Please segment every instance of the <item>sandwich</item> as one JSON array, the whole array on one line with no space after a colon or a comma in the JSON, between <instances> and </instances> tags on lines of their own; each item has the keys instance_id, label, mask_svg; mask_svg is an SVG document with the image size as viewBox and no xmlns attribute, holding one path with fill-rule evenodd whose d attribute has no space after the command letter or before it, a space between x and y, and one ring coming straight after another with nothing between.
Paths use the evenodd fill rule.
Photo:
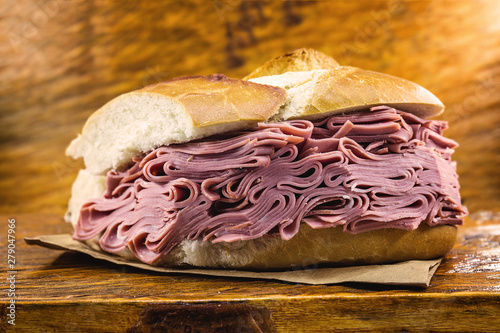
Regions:
<instances>
[{"instance_id":1,"label":"sandwich","mask_svg":"<svg viewBox=\"0 0 500 333\"><path fill-rule=\"evenodd\" d=\"M198 267L255 270L275 270L300 267L341 266L380 264L442 257L454 246L457 230L468 210L461 203L456 165L451 157L458 143L443 136L447 122L427 119L443 112L444 107L437 97L421 86L401 78L338 64L333 58L314 50L300 49L269 61L243 79L230 78L220 74L179 78L145 87L116 97L90 116L81 133L67 148L67 155L84 159L85 166L74 181L66 219L74 225L73 238L95 249L152 265L168 267Z\"/></svg>"}]
</instances>

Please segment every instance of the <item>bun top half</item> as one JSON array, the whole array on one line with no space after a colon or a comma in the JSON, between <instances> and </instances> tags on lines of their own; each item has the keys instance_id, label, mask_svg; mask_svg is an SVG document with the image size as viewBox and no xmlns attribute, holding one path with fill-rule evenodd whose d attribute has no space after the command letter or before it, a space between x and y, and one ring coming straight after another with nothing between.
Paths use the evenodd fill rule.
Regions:
<instances>
[{"instance_id":1,"label":"bun top half","mask_svg":"<svg viewBox=\"0 0 500 333\"><path fill-rule=\"evenodd\" d=\"M227 77L223 75L211 75L209 76L185 77L160 83L121 95L106 104L89 117L80 135L74 139L66 150L66 154L75 158L83 157L87 170L94 174L102 174L111 169L117 169L129 163L133 157L163 145L186 142L219 133L251 127L272 117L286 100L286 91L280 88Z\"/></svg>"},{"instance_id":2,"label":"bun top half","mask_svg":"<svg viewBox=\"0 0 500 333\"><path fill-rule=\"evenodd\" d=\"M167 81L124 94L113 99L89 117L80 135L71 142L65 153L75 158L83 157L87 170L92 174L101 175L112 169L118 169L130 163L132 157L150 151L159 146L186 142L220 133L254 127L259 122L273 122L296 118L315 119L379 105L388 105L424 118L435 116L443 111L444 107L437 97L421 86L401 78L348 66L340 66L334 59L316 50L300 49L269 61L242 80L229 78L223 75L188 77Z\"/></svg>"}]
</instances>

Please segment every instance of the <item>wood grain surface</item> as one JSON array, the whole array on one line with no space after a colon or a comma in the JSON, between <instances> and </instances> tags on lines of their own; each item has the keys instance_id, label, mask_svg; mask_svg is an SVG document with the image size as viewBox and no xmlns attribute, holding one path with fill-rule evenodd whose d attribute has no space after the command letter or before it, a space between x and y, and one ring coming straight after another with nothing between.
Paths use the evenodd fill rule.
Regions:
<instances>
[{"instance_id":1,"label":"wood grain surface","mask_svg":"<svg viewBox=\"0 0 500 333\"><path fill-rule=\"evenodd\" d=\"M430 288L410 288L363 284L321 285L314 286L254 279L236 279L176 274L161 274L112 264L78 253L58 251L28 245L21 239L45 233L60 233L71 232L71 227L56 214L0 214L0 220L16 219L16 275L17 309L16 329L25 330L36 326L39 330L121 332L128 330L134 332L146 332L163 327L182 332L208 329L227 332L246 331L277 331L281 332L338 330L355 332L371 330L382 331L443 331L454 332L473 331L484 332L497 331L500 323L500 224L485 217L480 220L468 220L469 227L461 229L456 246L445 258L432 279ZM8 299L3 292L0 297L3 320ZM7 242L3 237L0 241L0 251L6 251ZM2 320L1 330L10 327ZM6 234L7 228L2 224L1 233Z\"/></svg>"},{"instance_id":2,"label":"wood grain surface","mask_svg":"<svg viewBox=\"0 0 500 333\"><path fill-rule=\"evenodd\" d=\"M500 73L500 4L497 0L467 1L414 0L358 1L252 1L230 0L195 1L43 0L0 1L0 205L1 221L0 250L3 255L6 249L7 218L17 218L18 256L18 328L25 331L32 327L47 331L149 331L169 325L179 332L197 327L222 331L321 331L328 329L347 331L386 330L393 331L495 331L499 328L500 295ZM427 290L413 290L359 285L309 286L254 280L237 280L154 274L108 264L82 255L26 246L21 237L70 231L70 227L62 221L73 181L82 163L65 157L64 150L81 129L87 117L110 99L124 92L178 76L223 73L231 77L243 77L268 59L301 47L311 47L333 56L339 63L387 73L409 79L430 89L447 107L440 119L448 120L450 127L444 134L460 142L454 158L457 162L463 199L471 212L455 249L447 256ZM6 289L1 289L0 332L6 328ZM2 262L2 279L7 270Z\"/></svg>"}]
</instances>

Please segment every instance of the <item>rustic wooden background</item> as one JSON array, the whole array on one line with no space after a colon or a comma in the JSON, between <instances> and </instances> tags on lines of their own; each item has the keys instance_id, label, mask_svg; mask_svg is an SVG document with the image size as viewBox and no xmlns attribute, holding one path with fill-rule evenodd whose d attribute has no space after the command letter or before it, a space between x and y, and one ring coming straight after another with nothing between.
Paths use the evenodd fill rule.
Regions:
<instances>
[{"instance_id":1,"label":"rustic wooden background","mask_svg":"<svg viewBox=\"0 0 500 333\"><path fill-rule=\"evenodd\" d=\"M5 0L0 3L0 213L50 213L63 215L70 192L70 186L81 164L65 157L64 149L80 130L89 115L108 100L124 92L178 76L222 73L234 77L242 77L268 59L301 47L312 47L335 57L340 63L397 75L421 84L436 94L448 108L442 118L450 122L447 134L462 144L455 154L461 179L463 199L473 215L481 211L499 212L500 206L500 2L495 0L473 1L388 0L384 1L245 1L235 0L187 1L56 0Z\"/></svg>"}]
</instances>

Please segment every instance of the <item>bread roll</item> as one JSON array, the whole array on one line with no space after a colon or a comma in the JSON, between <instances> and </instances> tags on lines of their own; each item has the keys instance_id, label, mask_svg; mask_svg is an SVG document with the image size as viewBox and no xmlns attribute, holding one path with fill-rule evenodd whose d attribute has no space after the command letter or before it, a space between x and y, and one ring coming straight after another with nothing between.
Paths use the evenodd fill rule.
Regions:
<instances>
[{"instance_id":1,"label":"bread roll","mask_svg":"<svg viewBox=\"0 0 500 333\"><path fill-rule=\"evenodd\" d=\"M343 231L341 226L321 229L313 229L303 223L300 232L291 239L286 241L278 237L263 237L252 240L216 243L207 242L200 240L184 240L166 255L155 265L165 267L195 267L237 269L259 271L279 270L292 268L331 267L378 264L387 264L411 260L425 260L438 258L443 256L454 247L458 228L449 225L429 226L422 223L417 230L408 231L397 229L381 229L354 234L350 234ZM95 237L85 243L93 249L100 250L99 237ZM131 260L138 260L127 248L116 255Z\"/></svg>"},{"instance_id":2,"label":"bread roll","mask_svg":"<svg viewBox=\"0 0 500 333\"><path fill-rule=\"evenodd\" d=\"M264 121L276 113L285 100L286 92L280 88L229 78L223 75L211 75L202 77L189 77L176 79L149 86L120 96L109 102L89 117L80 135L67 147L66 154L75 158L83 157L87 170L93 174L104 174L111 169L117 169L128 164L133 157L163 145L186 142L218 133L253 127L259 122Z\"/></svg>"},{"instance_id":3,"label":"bread roll","mask_svg":"<svg viewBox=\"0 0 500 333\"><path fill-rule=\"evenodd\" d=\"M252 270L264 270L283 269L295 267L344 266L393 263L410 260L421 260L438 258L444 255L453 247L456 237L457 230L456 226L443 225L431 227L422 223L417 230L408 231L397 229L383 229L364 232L356 234L350 234L343 231L341 226L337 227L320 229L313 229L303 223L299 233L289 240L283 240L278 237L263 237L252 240L227 243L212 243L199 240L185 240L170 252L159 265L168 266L179 266L186 265L200 267L241 269Z\"/></svg>"},{"instance_id":4,"label":"bread roll","mask_svg":"<svg viewBox=\"0 0 500 333\"><path fill-rule=\"evenodd\" d=\"M244 78L246 80L264 76L269 76L282 74L288 72L311 71L319 69L328 69L338 67L340 66L337 61L325 54L313 49L302 48L291 52L270 60L255 70Z\"/></svg>"},{"instance_id":5,"label":"bread roll","mask_svg":"<svg viewBox=\"0 0 500 333\"><path fill-rule=\"evenodd\" d=\"M409 112L421 117L426 118L438 115L443 112L444 107L437 97L424 88L412 82L385 74L360 69L355 67L341 66L327 70L317 70L306 72L289 72L282 74L251 79L250 81L263 84L267 84L281 87L287 90L288 96L285 105L281 107L279 113L273 117L273 121L279 121L298 118L307 119L319 119L330 115L356 111L379 105L385 105Z\"/></svg>"},{"instance_id":6,"label":"bread roll","mask_svg":"<svg viewBox=\"0 0 500 333\"><path fill-rule=\"evenodd\" d=\"M397 77L350 67L339 66L331 69L317 69L309 71L287 72L282 74L253 78L252 82L228 78L222 75L180 78L150 86L120 96L109 102L89 117L81 134L67 147L66 154L75 158L83 157L87 170L93 174L104 174L111 169L118 169L129 163L132 157L150 151L159 146L186 142L216 134L255 126L259 122L267 121L276 122L294 118L315 119L379 105L387 105L413 113L421 117L428 117L440 114L444 108L443 104L429 91L414 83ZM272 63L281 71L289 69L277 61ZM291 70L302 67L292 62ZM283 58L284 63L289 65L288 58ZM277 72L273 69L268 72Z\"/></svg>"},{"instance_id":7,"label":"bread roll","mask_svg":"<svg viewBox=\"0 0 500 333\"><path fill-rule=\"evenodd\" d=\"M445 107L433 94L416 84L400 78L351 67L339 66L332 58L313 50L301 49L269 62L245 78L250 81L231 79L221 75L181 78L151 86L119 96L104 106L89 118L81 134L68 147L67 154L75 158L83 157L87 169L80 172L74 184L67 219L76 225L80 208L84 202L102 195L104 191L104 174L111 169L119 169L130 163L132 157L164 145L186 142L216 134L255 126L256 122L274 122L297 118L316 119L379 105L387 105L424 117L439 115ZM417 259L429 259L442 256L452 248L456 235L456 227L447 225L431 227L422 224L417 230L384 229L353 234L344 233L341 227L312 229L303 223L298 234L286 241L278 237L263 237L252 240L213 244L199 240L184 240L162 259L159 265L174 266L223 267L228 268L264 270L309 265L335 265L378 264ZM128 258L134 257L126 250L119 254ZM96 238L88 243L98 248Z\"/></svg>"}]
</instances>

